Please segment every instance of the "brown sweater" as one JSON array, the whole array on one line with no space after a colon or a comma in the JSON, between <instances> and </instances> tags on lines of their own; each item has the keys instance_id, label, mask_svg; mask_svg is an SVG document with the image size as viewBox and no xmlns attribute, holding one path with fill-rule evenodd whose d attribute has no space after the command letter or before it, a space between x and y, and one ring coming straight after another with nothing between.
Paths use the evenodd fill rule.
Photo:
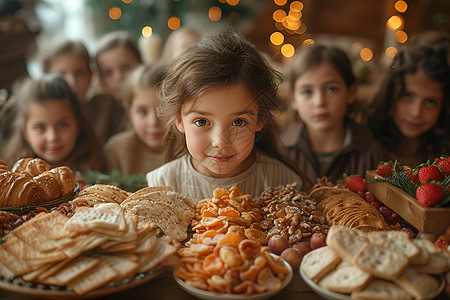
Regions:
<instances>
[{"instance_id":1,"label":"brown sweater","mask_svg":"<svg viewBox=\"0 0 450 300\"><path fill-rule=\"evenodd\" d=\"M289 158L293 160L304 174L309 183L305 184L305 189L316 183L318 178L325 176L330 177L333 183L342 178L343 174L354 175L358 174L365 177L365 170L376 169L379 161L385 159L386 155L386 151L374 138L368 128L357 124L350 119L346 119L345 128L349 130L350 134L350 140L348 144L335 152L327 166L323 168L324 172L322 172L316 155L311 148L307 131L302 123L290 124L282 134L282 143Z\"/></svg>"}]
</instances>

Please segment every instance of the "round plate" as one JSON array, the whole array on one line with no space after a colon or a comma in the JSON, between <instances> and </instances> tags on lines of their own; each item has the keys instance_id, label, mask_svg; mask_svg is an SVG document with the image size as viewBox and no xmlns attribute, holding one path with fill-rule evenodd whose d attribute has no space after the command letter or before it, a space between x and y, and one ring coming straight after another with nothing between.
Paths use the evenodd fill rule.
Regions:
<instances>
[{"instance_id":1,"label":"round plate","mask_svg":"<svg viewBox=\"0 0 450 300\"><path fill-rule=\"evenodd\" d=\"M181 279L174 275L175 280L181 287L184 290L191 295L200 299L208 299L213 300L217 299L224 300L235 300L239 299L252 300L259 300L271 298L280 292L289 284L293 277L293 273L292 269L288 263L284 260L280 258L283 262L288 268L289 272L283 281L281 288L276 290L260 293L255 293L251 295L247 296L240 294L224 294L211 292L200 289L195 288L187 284Z\"/></svg>"},{"instance_id":2,"label":"round plate","mask_svg":"<svg viewBox=\"0 0 450 300\"><path fill-rule=\"evenodd\" d=\"M115 293L132 288L145 283L155 278L163 272L167 268L160 266L151 270L150 270L145 273L136 274L133 278L125 280L118 284L114 284L112 283L106 286L94 290L82 296L78 296L70 289L66 287L50 286L49 285L37 284L25 281L20 278L16 278L9 280L0 277L0 289L6 290L12 292L45 299L62 299L66 300L73 299L85 299L104 296Z\"/></svg>"},{"instance_id":3,"label":"round plate","mask_svg":"<svg viewBox=\"0 0 450 300\"><path fill-rule=\"evenodd\" d=\"M349 300L352 298L348 295L342 294L330 291L320 286L305 275L300 266L299 271L299 272L302 278L305 282L311 289L322 297L326 299L335 300ZM424 298L422 298L423 300L432 299L439 295L443 290L445 286L445 281L443 277L439 276L440 277L435 277L439 280L440 284L438 288L435 292L428 296Z\"/></svg>"}]
</instances>

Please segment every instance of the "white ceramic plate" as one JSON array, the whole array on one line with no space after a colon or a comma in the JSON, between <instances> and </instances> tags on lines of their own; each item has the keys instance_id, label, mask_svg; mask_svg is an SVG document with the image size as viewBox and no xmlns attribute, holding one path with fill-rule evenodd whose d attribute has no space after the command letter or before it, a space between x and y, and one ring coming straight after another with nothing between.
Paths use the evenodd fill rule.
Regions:
<instances>
[{"instance_id":1,"label":"white ceramic plate","mask_svg":"<svg viewBox=\"0 0 450 300\"><path fill-rule=\"evenodd\" d=\"M281 288L277 290L260 293L255 293L251 295L247 296L240 294L225 294L215 293L195 288L187 284L181 279L174 275L175 280L181 287L184 290L191 295L200 299L215 300L215 299L224 300L236 300L240 299L251 300L259 300L271 298L280 292L289 284L293 277L293 272L291 267L286 261L282 259L283 263L289 268L289 272L282 283Z\"/></svg>"},{"instance_id":2,"label":"white ceramic plate","mask_svg":"<svg viewBox=\"0 0 450 300\"><path fill-rule=\"evenodd\" d=\"M302 278L305 282L311 289L322 297L326 299L335 300L349 300L352 298L348 295L342 294L330 291L324 288L323 288L313 281L306 276L303 272L300 265L299 272ZM437 290L432 294L425 298L422 298L423 300L432 299L439 295L443 290L445 286L445 282L444 277L440 276L436 278L439 280L440 284Z\"/></svg>"}]
</instances>

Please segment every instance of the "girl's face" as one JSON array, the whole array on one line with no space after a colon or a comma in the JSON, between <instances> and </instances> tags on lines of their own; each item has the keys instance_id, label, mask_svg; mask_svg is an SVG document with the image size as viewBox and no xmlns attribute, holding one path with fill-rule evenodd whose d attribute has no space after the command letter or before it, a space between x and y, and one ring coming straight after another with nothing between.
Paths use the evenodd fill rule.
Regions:
<instances>
[{"instance_id":1,"label":"girl's face","mask_svg":"<svg viewBox=\"0 0 450 300\"><path fill-rule=\"evenodd\" d=\"M138 137L151 149L159 152L163 150L163 139L164 131L162 123L156 116L156 107L158 100L156 90L153 88L148 88L144 89L141 89L135 96L132 101L129 113L132 125Z\"/></svg>"},{"instance_id":2,"label":"girl's face","mask_svg":"<svg viewBox=\"0 0 450 300\"><path fill-rule=\"evenodd\" d=\"M328 131L329 129L343 127L343 120L347 109L347 105L353 103L355 99L356 86L354 85L349 88L346 84L340 73L330 64L326 63L322 63L312 67L296 80L294 88L292 105L306 125L309 131Z\"/></svg>"},{"instance_id":3,"label":"girl's face","mask_svg":"<svg viewBox=\"0 0 450 300\"><path fill-rule=\"evenodd\" d=\"M195 169L205 175L213 177L233 177L246 170L252 165L254 158L251 154L253 148L255 133L263 128L263 124L258 121L258 105L247 88L239 84L233 84L228 86L220 87L207 91L199 97L184 104L180 115L175 123L179 131L185 134L187 147L192 157L192 163Z\"/></svg>"},{"instance_id":4,"label":"girl's face","mask_svg":"<svg viewBox=\"0 0 450 300\"><path fill-rule=\"evenodd\" d=\"M49 68L48 73L59 73L63 74L65 79L75 92L80 102L83 103L85 102L86 94L91 83L92 73L87 64L86 60L78 54L73 52L69 52L57 56L53 58L51 64Z\"/></svg>"},{"instance_id":5,"label":"girl's face","mask_svg":"<svg viewBox=\"0 0 450 300\"><path fill-rule=\"evenodd\" d=\"M97 60L99 72L99 77L103 86L108 93L118 100L121 96L121 87L123 82L126 77L134 68L140 64L133 52L124 47L116 47L105 52L98 56Z\"/></svg>"},{"instance_id":6,"label":"girl's face","mask_svg":"<svg viewBox=\"0 0 450 300\"><path fill-rule=\"evenodd\" d=\"M408 138L417 138L435 126L443 106L444 97L442 84L438 82L434 81L427 77L423 70L413 74L405 74L405 91L396 102L393 107L391 113L394 121L397 127L403 135Z\"/></svg>"},{"instance_id":7,"label":"girl's face","mask_svg":"<svg viewBox=\"0 0 450 300\"><path fill-rule=\"evenodd\" d=\"M40 103L34 103L30 105L25 126L23 130L24 137L32 149L35 155L47 161L53 165L61 163L68 157L73 150L77 141L78 131L75 117L72 112L65 103L59 100L50 100Z\"/></svg>"}]
</instances>

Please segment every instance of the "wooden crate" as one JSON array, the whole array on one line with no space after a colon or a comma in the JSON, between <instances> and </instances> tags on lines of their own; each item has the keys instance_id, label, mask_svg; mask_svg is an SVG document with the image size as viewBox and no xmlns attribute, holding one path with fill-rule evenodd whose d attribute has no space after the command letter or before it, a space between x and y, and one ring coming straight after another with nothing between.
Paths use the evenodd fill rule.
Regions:
<instances>
[{"instance_id":1,"label":"wooden crate","mask_svg":"<svg viewBox=\"0 0 450 300\"><path fill-rule=\"evenodd\" d=\"M442 234L450 225L450 208L428 208L423 206L414 198L399 188L387 183L379 182L369 183L368 181L373 180L377 175L375 170L366 170L367 190L375 196L375 198L393 210L401 217L413 226L420 232L434 234Z\"/></svg>"}]
</instances>

